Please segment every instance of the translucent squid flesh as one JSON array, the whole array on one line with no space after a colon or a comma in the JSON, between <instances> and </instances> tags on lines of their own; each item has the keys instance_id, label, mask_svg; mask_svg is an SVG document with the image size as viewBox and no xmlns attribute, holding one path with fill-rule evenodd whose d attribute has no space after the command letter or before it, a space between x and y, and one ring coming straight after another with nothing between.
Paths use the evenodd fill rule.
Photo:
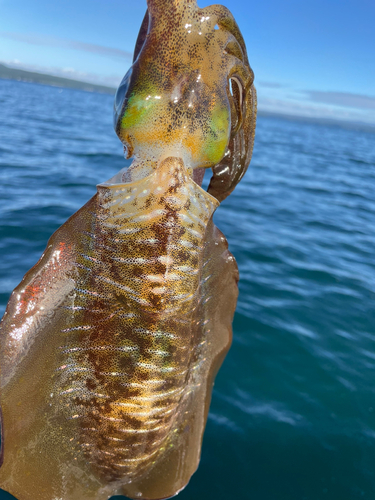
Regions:
<instances>
[{"instance_id":1,"label":"translucent squid flesh","mask_svg":"<svg viewBox=\"0 0 375 500\"><path fill-rule=\"evenodd\" d=\"M108 181L97 186L97 194L53 234L41 258L13 292L0 326L1 450L0 486L21 500L104 500L117 493L136 499L167 499L183 489L197 468L214 379L231 343L233 317L238 293L238 269L224 236L212 222L213 213L244 175L251 158L255 131L256 95L243 37L229 10L219 5L199 9L194 0L149 0L135 49L133 64L120 85L115 98L114 127L132 164ZM200 187L205 170L211 167L212 175L207 193Z\"/></svg>"}]
</instances>

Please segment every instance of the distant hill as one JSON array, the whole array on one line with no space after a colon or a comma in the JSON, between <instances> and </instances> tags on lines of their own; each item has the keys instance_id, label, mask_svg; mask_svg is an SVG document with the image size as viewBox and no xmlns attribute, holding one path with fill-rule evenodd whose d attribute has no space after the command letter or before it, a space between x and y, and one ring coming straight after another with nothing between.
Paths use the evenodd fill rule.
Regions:
<instances>
[{"instance_id":1,"label":"distant hill","mask_svg":"<svg viewBox=\"0 0 375 500\"><path fill-rule=\"evenodd\" d=\"M284 120L296 122L311 123L320 125L333 126L337 126L345 129L362 131L366 132L375 133L375 125L369 123L346 120L335 119L331 118L319 117L303 116L283 113L271 112L266 111L258 110L258 116L284 119Z\"/></svg>"},{"instance_id":2,"label":"distant hill","mask_svg":"<svg viewBox=\"0 0 375 500\"><path fill-rule=\"evenodd\" d=\"M65 88L77 89L92 92L96 92L110 94L114 94L116 90L115 88L74 80L67 78L58 77L51 75L34 72L13 68L0 63L0 79L8 79L20 81L30 82Z\"/></svg>"}]
</instances>

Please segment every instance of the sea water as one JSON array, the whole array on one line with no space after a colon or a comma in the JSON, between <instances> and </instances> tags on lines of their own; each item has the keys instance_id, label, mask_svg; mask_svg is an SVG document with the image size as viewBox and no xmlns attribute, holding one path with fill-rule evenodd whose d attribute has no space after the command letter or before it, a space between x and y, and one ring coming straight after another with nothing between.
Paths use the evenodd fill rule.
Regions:
<instances>
[{"instance_id":1,"label":"sea water","mask_svg":"<svg viewBox=\"0 0 375 500\"><path fill-rule=\"evenodd\" d=\"M367 132L269 117L259 117L253 158L248 172L234 192L219 208L215 216L216 223L226 236L240 269L240 293L234 323L233 344L217 377L203 443L201 464L187 487L179 496L179 500L338 500L375 499L375 135ZM112 128L112 96L0 79L0 317L4 311L11 291L39 258L51 234L95 193L95 185L108 179L126 165L121 145ZM11 497L5 493L0 493L0 500Z\"/></svg>"}]
</instances>

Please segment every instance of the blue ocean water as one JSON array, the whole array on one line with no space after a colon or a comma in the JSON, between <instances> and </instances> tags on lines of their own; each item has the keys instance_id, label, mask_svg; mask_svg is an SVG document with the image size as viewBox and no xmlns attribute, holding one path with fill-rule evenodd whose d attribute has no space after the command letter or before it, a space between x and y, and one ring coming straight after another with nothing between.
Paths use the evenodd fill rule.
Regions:
<instances>
[{"instance_id":1,"label":"blue ocean water","mask_svg":"<svg viewBox=\"0 0 375 500\"><path fill-rule=\"evenodd\" d=\"M253 160L244 180L216 212L216 223L225 234L240 269L240 294L234 322L233 345L216 380L199 469L178 498L182 500L350 500L375 499L375 134L336 127L290 121L279 118L259 117ZM121 146L112 129L112 97L104 95L0 79L0 317L4 311L10 293L42 253L50 235L95 193L95 185L109 178L125 165ZM12 498L7 493L0 493L0 499Z\"/></svg>"}]
</instances>

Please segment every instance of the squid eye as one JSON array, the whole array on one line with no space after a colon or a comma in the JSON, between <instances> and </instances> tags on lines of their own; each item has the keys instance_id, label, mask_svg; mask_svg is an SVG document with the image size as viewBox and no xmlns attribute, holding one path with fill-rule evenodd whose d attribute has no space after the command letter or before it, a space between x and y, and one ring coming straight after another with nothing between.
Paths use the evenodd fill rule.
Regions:
<instances>
[{"instance_id":1,"label":"squid eye","mask_svg":"<svg viewBox=\"0 0 375 500\"><path fill-rule=\"evenodd\" d=\"M239 78L232 76L229 80L229 91L231 96L232 104L232 135L236 134L242 123L243 99L243 85Z\"/></svg>"},{"instance_id":2,"label":"squid eye","mask_svg":"<svg viewBox=\"0 0 375 500\"><path fill-rule=\"evenodd\" d=\"M116 132L117 126L126 96L129 87L132 74L132 68L130 68L124 77L119 86L116 92L114 103L114 127Z\"/></svg>"}]
</instances>

